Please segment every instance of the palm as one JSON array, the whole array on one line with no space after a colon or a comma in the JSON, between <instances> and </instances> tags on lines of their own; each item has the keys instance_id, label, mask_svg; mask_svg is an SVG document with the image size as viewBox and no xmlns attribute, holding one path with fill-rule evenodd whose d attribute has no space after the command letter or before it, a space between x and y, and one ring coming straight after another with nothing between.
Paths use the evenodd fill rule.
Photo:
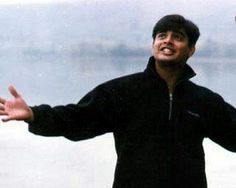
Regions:
<instances>
[{"instance_id":1,"label":"palm","mask_svg":"<svg viewBox=\"0 0 236 188\"><path fill-rule=\"evenodd\" d=\"M0 115L5 115L6 117L2 119L3 121L16 120L28 120L32 119L32 112L24 100L18 93L13 86L10 86L9 89L10 93L12 94L14 98L11 100L0 99L1 107L0 111Z\"/></svg>"},{"instance_id":2,"label":"palm","mask_svg":"<svg viewBox=\"0 0 236 188\"><path fill-rule=\"evenodd\" d=\"M17 97L19 98L14 98L14 99L10 101L6 101L5 106L5 110L7 114L9 117L10 118L17 120L21 120L25 118L27 118L28 107L25 102L21 97Z\"/></svg>"}]
</instances>

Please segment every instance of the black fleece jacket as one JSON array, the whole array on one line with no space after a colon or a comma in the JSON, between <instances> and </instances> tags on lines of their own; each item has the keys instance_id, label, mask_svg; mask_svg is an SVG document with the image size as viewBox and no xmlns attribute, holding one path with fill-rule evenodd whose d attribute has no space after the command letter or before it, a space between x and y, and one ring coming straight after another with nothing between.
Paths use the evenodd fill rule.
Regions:
<instances>
[{"instance_id":1,"label":"black fleece jacket","mask_svg":"<svg viewBox=\"0 0 236 188\"><path fill-rule=\"evenodd\" d=\"M114 181L113 188L207 188L205 169L204 151L202 145L203 139L207 137L229 150L235 152L236 150L236 110L222 99L222 97L206 88L194 84L189 79L195 75L192 69L187 65L183 74L176 87L172 96L169 95L167 85L155 71L155 61L152 56L145 71L112 80L100 85L86 95L76 104L71 104L64 106L51 107L48 105L43 105L32 107L35 116L35 120L29 124L29 131L35 134L46 136L62 136L75 141L91 138L105 133L112 132L114 136L117 155L117 162Z\"/></svg>"}]
</instances>

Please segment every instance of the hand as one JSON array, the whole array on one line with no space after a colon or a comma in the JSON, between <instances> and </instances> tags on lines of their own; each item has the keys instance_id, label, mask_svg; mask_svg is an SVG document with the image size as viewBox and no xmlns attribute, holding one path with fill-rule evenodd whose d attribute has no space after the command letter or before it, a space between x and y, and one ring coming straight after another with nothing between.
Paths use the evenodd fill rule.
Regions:
<instances>
[{"instance_id":1,"label":"hand","mask_svg":"<svg viewBox=\"0 0 236 188\"><path fill-rule=\"evenodd\" d=\"M29 121L33 121L34 117L33 116L33 112L29 106L26 103L22 97L21 97L13 86L9 86L9 90L11 94L14 98L11 100L6 100L2 98L0 98L0 115L4 115L6 117L2 118L2 121L5 122L12 120L20 120Z\"/></svg>"}]
</instances>

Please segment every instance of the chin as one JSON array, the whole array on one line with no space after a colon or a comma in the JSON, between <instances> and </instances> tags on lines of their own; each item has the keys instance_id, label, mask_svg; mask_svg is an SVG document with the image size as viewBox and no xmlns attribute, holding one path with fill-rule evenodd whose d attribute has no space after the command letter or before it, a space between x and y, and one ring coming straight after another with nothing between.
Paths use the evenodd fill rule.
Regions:
<instances>
[{"instance_id":1,"label":"chin","mask_svg":"<svg viewBox=\"0 0 236 188\"><path fill-rule=\"evenodd\" d=\"M162 58L164 59L156 59L158 63L165 65L172 65L177 63L176 59L169 59L171 58L166 59Z\"/></svg>"},{"instance_id":2,"label":"chin","mask_svg":"<svg viewBox=\"0 0 236 188\"><path fill-rule=\"evenodd\" d=\"M165 61L161 60L163 61L156 61L162 66L174 66L177 64L175 62L171 61Z\"/></svg>"}]
</instances>

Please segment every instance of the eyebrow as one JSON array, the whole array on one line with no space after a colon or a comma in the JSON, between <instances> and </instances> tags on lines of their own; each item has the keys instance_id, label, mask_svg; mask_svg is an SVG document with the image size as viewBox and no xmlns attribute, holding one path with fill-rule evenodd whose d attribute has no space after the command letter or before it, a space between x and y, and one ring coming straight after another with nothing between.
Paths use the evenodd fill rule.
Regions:
<instances>
[{"instance_id":1,"label":"eyebrow","mask_svg":"<svg viewBox=\"0 0 236 188\"><path fill-rule=\"evenodd\" d=\"M161 31L156 34L164 33L168 31L171 31L175 33L179 34L183 37L184 37L188 36L183 32L179 30L172 30L174 29L171 30Z\"/></svg>"},{"instance_id":2,"label":"eyebrow","mask_svg":"<svg viewBox=\"0 0 236 188\"><path fill-rule=\"evenodd\" d=\"M184 37L188 36L183 32L179 30L173 30L174 33L177 33L183 36Z\"/></svg>"}]
</instances>

